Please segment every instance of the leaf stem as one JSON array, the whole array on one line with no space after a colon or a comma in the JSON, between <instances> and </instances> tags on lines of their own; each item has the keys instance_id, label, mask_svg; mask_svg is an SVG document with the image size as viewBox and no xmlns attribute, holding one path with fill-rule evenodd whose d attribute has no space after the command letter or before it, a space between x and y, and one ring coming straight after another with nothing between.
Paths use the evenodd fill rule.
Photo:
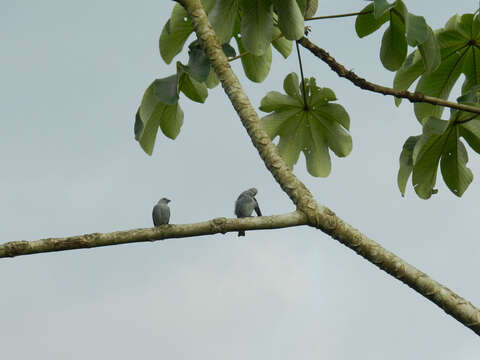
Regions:
<instances>
[{"instance_id":1,"label":"leaf stem","mask_svg":"<svg viewBox=\"0 0 480 360\"><path fill-rule=\"evenodd\" d=\"M475 119L478 118L478 115L474 115L472 116L460 121L457 120L453 123L456 124L463 124Z\"/></svg>"},{"instance_id":2,"label":"leaf stem","mask_svg":"<svg viewBox=\"0 0 480 360\"><path fill-rule=\"evenodd\" d=\"M369 14L373 12L373 10L369 10L371 11L359 12L357 12L341 14L324 16L321 16L309 18L306 18L303 20L308 21L317 20L328 19L337 18L348 17L352 16Z\"/></svg>"},{"instance_id":3,"label":"leaf stem","mask_svg":"<svg viewBox=\"0 0 480 360\"><path fill-rule=\"evenodd\" d=\"M300 53L299 46L297 41L295 41L297 53L299 64L301 75L301 80L303 93L304 105L304 110L308 110L307 99L306 94L306 90L304 76L302 62Z\"/></svg>"},{"instance_id":4,"label":"leaf stem","mask_svg":"<svg viewBox=\"0 0 480 360\"><path fill-rule=\"evenodd\" d=\"M250 54L248 53L250 52L247 51L243 52L236 56L228 59L229 62L236 60L244 56Z\"/></svg>"}]
</instances>

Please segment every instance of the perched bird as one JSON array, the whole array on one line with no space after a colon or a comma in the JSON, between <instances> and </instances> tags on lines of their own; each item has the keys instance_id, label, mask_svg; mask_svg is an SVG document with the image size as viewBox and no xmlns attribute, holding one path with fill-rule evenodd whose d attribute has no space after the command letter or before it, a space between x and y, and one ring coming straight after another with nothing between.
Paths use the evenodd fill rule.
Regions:
<instances>
[{"instance_id":1,"label":"perched bird","mask_svg":"<svg viewBox=\"0 0 480 360\"><path fill-rule=\"evenodd\" d=\"M254 209L258 216L262 216L257 200L254 198L257 193L257 188L251 188L241 193L235 203L235 215L240 218L250 217ZM238 232L238 236L245 236L245 231L241 230Z\"/></svg>"},{"instance_id":2,"label":"perched bird","mask_svg":"<svg viewBox=\"0 0 480 360\"><path fill-rule=\"evenodd\" d=\"M169 223L170 215L170 209L168 205L168 204L171 200L167 198L161 198L158 202L154 207L152 212L153 222L155 227Z\"/></svg>"}]
</instances>

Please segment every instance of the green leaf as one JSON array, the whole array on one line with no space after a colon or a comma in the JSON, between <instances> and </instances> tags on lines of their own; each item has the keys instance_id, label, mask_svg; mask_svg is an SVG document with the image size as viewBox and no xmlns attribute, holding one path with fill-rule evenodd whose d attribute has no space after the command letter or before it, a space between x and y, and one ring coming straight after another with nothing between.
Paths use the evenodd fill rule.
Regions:
<instances>
[{"instance_id":1,"label":"green leaf","mask_svg":"<svg viewBox=\"0 0 480 360\"><path fill-rule=\"evenodd\" d=\"M173 105L165 105L163 113L160 120L160 125L161 129L165 136L169 137L173 140L177 137L183 124L184 113L178 103Z\"/></svg>"},{"instance_id":2,"label":"green leaf","mask_svg":"<svg viewBox=\"0 0 480 360\"><path fill-rule=\"evenodd\" d=\"M283 87L286 93L291 97L300 101L302 101L302 96L300 92L299 81L298 77L296 73L289 73L284 80Z\"/></svg>"},{"instance_id":3,"label":"green leaf","mask_svg":"<svg viewBox=\"0 0 480 360\"><path fill-rule=\"evenodd\" d=\"M277 148L281 156L289 168L292 169L294 164L297 162L301 151L303 147L303 136L302 128L307 126L304 112L298 112L288 119L290 120L283 123L285 124L281 127L279 132L280 138Z\"/></svg>"},{"instance_id":4,"label":"green leaf","mask_svg":"<svg viewBox=\"0 0 480 360\"><path fill-rule=\"evenodd\" d=\"M307 0L305 10L301 12L304 14L304 18L310 18L314 16L318 8L318 0Z\"/></svg>"},{"instance_id":5,"label":"green leaf","mask_svg":"<svg viewBox=\"0 0 480 360\"><path fill-rule=\"evenodd\" d=\"M273 30L273 8L271 0L241 0L242 12L242 23L241 27L242 41L245 48L249 53L258 56L264 55L271 42Z\"/></svg>"},{"instance_id":6,"label":"green leaf","mask_svg":"<svg viewBox=\"0 0 480 360\"><path fill-rule=\"evenodd\" d=\"M310 84L310 89L313 90L311 93L308 104L313 107L322 106L327 104L328 102L337 100L337 99L334 93L331 89L327 88L318 88L315 86L311 86L316 84Z\"/></svg>"},{"instance_id":7,"label":"green leaf","mask_svg":"<svg viewBox=\"0 0 480 360\"><path fill-rule=\"evenodd\" d=\"M465 76L465 80L462 86L462 94L466 93L475 86L480 84L480 49L477 44L477 46L470 46L467 52L466 52L464 64L462 69ZM480 44L480 41L477 42Z\"/></svg>"},{"instance_id":8,"label":"green leaf","mask_svg":"<svg viewBox=\"0 0 480 360\"><path fill-rule=\"evenodd\" d=\"M313 118L317 120L323 133L328 140L329 146L336 155L340 157L345 157L351 152L352 148L352 141L351 137L342 127L336 119L334 114L330 113L328 109L320 108L312 112Z\"/></svg>"},{"instance_id":9,"label":"green leaf","mask_svg":"<svg viewBox=\"0 0 480 360\"><path fill-rule=\"evenodd\" d=\"M214 71L212 67L211 69L209 75L205 83L208 88L211 89L215 87L219 84L219 80Z\"/></svg>"},{"instance_id":10,"label":"green leaf","mask_svg":"<svg viewBox=\"0 0 480 360\"><path fill-rule=\"evenodd\" d=\"M415 146L413 154L413 163L414 163L412 180L415 191L419 197L426 199L430 198L433 193L436 180L438 165L445 146L446 138L445 132L448 122L432 117L428 117L425 122L422 135L419 139Z\"/></svg>"},{"instance_id":11,"label":"green leaf","mask_svg":"<svg viewBox=\"0 0 480 360\"><path fill-rule=\"evenodd\" d=\"M446 141L445 146L444 153L441 160L441 170L443 178L448 187L456 196L461 197L472 181L473 179L473 173L466 165L468 158L467 152L463 143L458 138L457 130L454 127L450 132Z\"/></svg>"},{"instance_id":12,"label":"green leaf","mask_svg":"<svg viewBox=\"0 0 480 360\"><path fill-rule=\"evenodd\" d=\"M458 97L457 100L458 103L473 103L473 106L480 106L480 84L472 87L469 90L462 94L462 96Z\"/></svg>"},{"instance_id":13,"label":"green leaf","mask_svg":"<svg viewBox=\"0 0 480 360\"><path fill-rule=\"evenodd\" d=\"M409 13L407 19L406 33L407 41L410 46L417 46L423 43L427 40L428 36L428 30L430 29L425 20L424 16L419 16Z\"/></svg>"},{"instance_id":14,"label":"green leaf","mask_svg":"<svg viewBox=\"0 0 480 360\"><path fill-rule=\"evenodd\" d=\"M272 37L272 44L275 49L285 58L287 58L290 54L292 50L292 42L293 41L285 39L283 36L279 38L276 37L281 34L281 32L278 27L274 26L273 29ZM275 40L273 40L274 38L278 38Z\"/></svg>"},{"instance_id":15,"label":"green leaf","mask_svg":"<svg viewBox=\"0 0 480 360\"><path fill-rule=\"evenodd\" d=\"M425 74L420 80L417 86L416 90L430 96L447 99L454 85L459 78L462 72L465 74L465 81L462 87L462 93L480 83L480 75L478 75L478 62L480 59L480 53L475 45L480 39L480 23L477 18L474 20L472 14L466 14L462 16L453 16L447 23L444 28L438 32L437 37L440 48L442 62L435 71L430 74ZM419 121L431 115L438 117L442 114L443 108L439 106L435 107L429 104L414 104L415 113Z\"/></svg>"},{"instance_id":16,"label":"green leaf","mask_svg":"<svg viewBox=\"0 0 480 360\"><path fill-rule=\"evenodd\" d=\"M210 23L215 31L220 43L228 43L232 37L233 29L236 20L239 4L239 0L217 0L209 14L208 18Z\"/></svg>"},{"instance_id":17,"label":"green leaf","mask_svg":"<svg viewBox=\"0 0 480 360\"><path fill-rule=\"evenodd\" d=\"M319 177L327 177L331 171L331 160L328 149L328 141L322 131L322 129L317 121L309 115L309 122L308 124L311 130L309 133L310 137L310 141L307 143L306 150L303 151L306 159L307 169L312 176Z\"/></svg>"},{"instance_id":18,"label":"green leaf","mask_svg":"<svg viewBox=\"0 0 480 360\"><path fill-rule=\"evenodd\" d=\"M350 122L348 114L342 106L338 104L330 103L337 98L331 89L318 87L314 78L306 79L305 83L307 102L308 106L305 106L297 74L291 73L284 79L284 88L287 95L274 91L269 92L262 100L260 110L271 113L261 119L262 123L271 140L280 135L280 140L277 147L280 154L290 168L297 162L301 151L306 157L307 169L312 176L321 177L328 176L331 170L331 164L329 148L338 156L347 156L352 150L352 139L345 129L349 128Z\"/></svg>"},{"instance_id":19,"label":"green leaf","mask_svg":"<svg viewBox=\"0 0 480 360\"><path fill-rule=\"evenodd\" d=\"M308 0L296 0L298 6L302 15L304 15L307 7L307 4Z\"/></svg>"},{"instance_id":20,"label":"green leaf","mask_svg":"<svg viewBox=\"0 0 480 360\"><path fill-rule=\"evenodd\" d=\"M292 107L297 108L303 108L303 102L297 98L282 94L278 92L274 91L270 91L261 101L261 105L260 105L259 109L265 112L280 111L286 110L292 108Z\"/></svg>"},{"instance_id":21,"label":"green leaf","mask_svg":"<svg viewBox=\"0 0 480 360\"><path fill-rule=\"evenodd\" d=\"M177 74L165 78L157 79L152 83L153 92L157 100L165 104L176 104L178 101L178 78Z\"/></svg>"},{"instance_id":22,"label":"green leaf","mask_svg":"<svg viewBox=\"0 0 480 360\"><path fill-rule=\"evenodd\" d=\"M390 4L385 0L373 0L374 6L374 15L377 20L379 18L395 6L395 4Z\"/></svg>"},{"instance_id":23,"label":"green leaf","mask_svg":"<svg viewBox=\"0 0 480 360\"><path fill-rule=\"evenodd\" d=\"M210 72L211 65L209 60L200 44L196 40L189 45L189 60L188 64L189 72L197 81L201 82L205 82Z\"/></svg>"},{"instance_id":24,"label":"green leaf","mask_svg":"<svg viewBox=\"0 0 480 360\"><path fill-rule=\"evenodd\" d=\"M416 91L431 96L443 99L447 99L455 83L460 76L465 58L465 50L463 51L455 51L448 56L442 55L443 60L437 70L430 74L426 74L421 77L416 87ZM414 106L415 115L420 122L429 116L440 117L444 109L443 107L425 103L415 103ZM442 54L449 50L443 49Z\"/></svg>"},{"instance_id":25,"label":"green leaf","mask_svg":"<svg viewBox=\"0 0 480 360\"><path fill-rule=\"evenodd\" d=\"M389 12L386 12L377 19L373 12L374 6L373 2L364 8L361 12L366 14L362 15L362 14L358 15L355 22L355 29L358 36L362 38L374 32L382 26L386 22L390 19Z\"/></svg>"},{"instance_id":26,"label":"green leaf","mask_svg":"<svg viewBox=\"0 0 480 360\"><path fill-rule=\"evenodd\" d=\"M208 95L208 91L206 85L197 81L192 77L188 74L184 74L183 81L182 81L180 90L188 97L195 102L204 103Z\"/></svg>"},{"instance_id":27,"label":"green leaf","mask_svg":"<svg viewBox=\"0 0 480 360\"><path fill-rule=\"evenodd\" d=\"M189 72L190 68L185 66L178 62L177 61L177 66L178 86L181 91L188 97L192 100L200 103L204 103L208 95L208 91L206 85L196 80Z\"/></svg>"},{"instance_id":28,"label":"green leaf","mask_svg":"<svg viewBox=\"0 0 480 360\"><path fill-rule=\"evenodd\" d=\"M422 56L425 66L425 73L429 74L436 70L439 66L441 62L441 56L440 47L438 42L434 33L430 27L428 27L428 31L427 38L423 43L418 46L418 48Z\"/></svg>"},{"instance_id":29,"label":"green leaf","mask_svg":"<svg viewBox=\"0 0 480 360\"><path fill-rule=\"evenodd\" d=\"M272 59L272 53L271 46L268 46L265 54L261 56L257 56L250 54L241 57L242 66L248 79L255 82L262 82L268 75L270 70ZM237 42L240 53L246 52L241 39L235 36Z\"/></svg>"},{"instance_id":30,"label":"green leaf","mask_svg":"<svg viewBox=\"0 0 480 360\"><path fill-rule=\"evenodd\" d=\"M393 87L398 90L407 90L411 85L424 71L424 66L423 59L419 51L417 50L409 55L405 61L402 67L396 72L393 83ZM398 107L402 100L401 98L395 98L395 103Z\"/></svg>"},{"instance_id":31,"label":"green leaf","mask_svg":"<svg viewBox=\"0 0 480 360\"><path fill-rule=\"evenodd\" d=\"M144 129L144 125L143 122L140 117L140 108L139 108L136 113L135 117L134 130L135 139L138 141L140 139Z\"/></svg>"},{"instance_id":32,"label":"green leaf","mask_svg":"<svg viewBox=\"0 0 480 360\"><path fill-rule=\"evenodd\" d=\"M279 17L279 27L286 39L291 40L297 40L304 36L304 20L303 15L296 1L294 0L272 0Z\"/></svg>"},{"instance_id":33,"label":"green leaf","mask_svg":"<svg viewBox=\"0 0 480 360\"><path fill-rule=\"evenodd\" d=\"M183 122L183 113L180 107L177 103L171 104L167 104L161 101L155 88L159 80L155 80L146 90L138 111L137 111L134 130L136 139L140 144L142 148L148 155L152 154L159 125L164 134L174 140L179 132Z\"/></svg>"},{"instance_id":34,"label":"green leaf","mask_svg":"<svg viewBox=\"0 0 480 360\"><path fill-rule=\"evenodd\" d=\"M349 130L350 124L350 118L344 107L338 104L327 103L320 106L321 112L325 112L331 119L339 124L346 129ZM352 148L347 152L349 153Z\"/></svg>"},{"instance_id":35,"label":"green leaf","mask_svg":"<svg viewBox=\"0 0 480 360\"><path fill-rule=\"evenodd\" d=\"M480 119L476 119L459 125L460 131L460 135L466 140L473 150L480 154Z\"/></svg>"},{"instance_id":36,"label":"green leaf","mask_svg":"<svg viewBox=\"0 0 480 360\"><path fill-rule=\"evenodd\" d=\"M420 136L410 136L406 141L403 146L399 161L400 161L400 166L397 177L397 181L399 189L403 198L404 194L405 196L406 185L411 174L413 170L413 151L416 144Z\"/></svg>"},{"instance_id":37,"label":"green leaf","mask_svg":"<svg viewBox=\"0 0 480 360\"><path fill-rule=\"evenodd\" d=\"M222 43L222 49L226 56L228 57L232 57L236 56L236 52L234 48L228 43L224 43L223 45Z\"/></svg>"},{"instance_id":38,"label":"green leaf","mask_svg":"<svg viewBox=\"0 0 480 360\"><path fill-rule=\"evenodd\" d=\"M399 69L405 60L407 52L407 40L405 36L405 19L402 13L392 12L390 14L390 25L385 32L382 38L382 43L380 53L380 58L384 67L389 70L394 71Z\"/></svg>"},{"instance_id":39,"label":"green leaf","mask_svg":"<svg viewBox=\"0 0 480 360\"><path fill-rule=\"evenodd\" d=\"M164 61L169 64L172 60L182 49L186 40L193 31L193 27L187 17L187 14L184 8L178 4L176 4L173 9L170 18L164 26L160 35L159 44L160 53Z\"/></svg>"},{"instance_id":40,"label":"green leaf","mask_svg":"<svg viewBox=\"0 0 480 360\"><path fill-rule=\"evenodd\" d=\"M282 111L274 112L262 118L262 124L265 130L271 139L274 139L279 133L281 128L287 120L288 121L301 113L302 109L295 107L288 108L283 108Z\"/></svg>"}]
</instances>

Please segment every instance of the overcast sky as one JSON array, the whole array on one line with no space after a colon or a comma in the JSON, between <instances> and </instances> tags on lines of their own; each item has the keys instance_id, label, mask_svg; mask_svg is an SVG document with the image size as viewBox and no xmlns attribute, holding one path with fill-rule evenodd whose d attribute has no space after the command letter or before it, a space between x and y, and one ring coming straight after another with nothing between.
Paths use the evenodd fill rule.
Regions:
<instances>
[{"instance_id":1,"label":"overcast sky","mask_svg":"<svg viewBox=\"0 0 480 360\"><path fill-rule=\"evenodd\" d=\"M231 234L26 256L0 260L0 345L3 359L260 359L461 359L478 359L480 347L479 337L424 298L323 233L306 227L281 230L248 232L242 240ZM143 152L133 137L134 116L144 91L153 79L173 74L176 66L163 64L158 51L158 37L172 7L173 1L1 1L0 22L0 100L1 165L0 242L132 229L151 226L151 208L161 196L171 198L172 223L198 222L221 216L233 216L233 203L240 192L255 185L259 191L257 198L265 215L289 212L295 208L268 173L221 88L211 91L204 106L181 98L185 118L182 130L175 142L160 135L151 158ZM429 201L420 200L409 185L405 199L401 197L396 184L399 154L406 138L421 132L409 103L395 109L392 98L362 91L330 71L325 64L304 51L305 76L316 76L318 85L331 87L350 115L354 148L349 158L333 158L332 174L326 179L311 178L306 171L303 155L295 168L296 175L305 182L319 202L388 249L472 302L480 306L479 270L478 201L480 194L480 160L472 151L469 164L476 176L461 200L448 191L439 175L439 193ZM393 75L381 66L379 56L381 33L359 40L354 33L354 18L310 22L311 40L331 53L341 64L374 82L391 86ZM473 12L478 1L439 1L406 1L409 11L424 16L433 29L440 27L455 13ZM233 66L256 108L268 90L281 90L284 76L298 69L294 55L285 61L275 52L273 72L261 85L246 81L239 61ZM320 1L318 15L358 11L367 3L350 0L339 2ZM177 58L186 63L185 52Z\"/></svg>"}]
</instances>

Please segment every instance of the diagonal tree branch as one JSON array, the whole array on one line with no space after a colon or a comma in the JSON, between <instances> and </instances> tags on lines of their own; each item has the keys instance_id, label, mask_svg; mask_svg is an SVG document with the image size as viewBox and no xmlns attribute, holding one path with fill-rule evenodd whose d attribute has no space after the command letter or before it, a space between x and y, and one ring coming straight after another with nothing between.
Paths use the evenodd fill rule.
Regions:
<instances>
[{"instance_id":1,"label":"diagonal tree branch","mask_svg":"<svg viewBox=\"0 0 480 360\"><path fill-rule=\"evenodd\" d=\"M231 232L241 230L251 230L274 229L297 226L307 225L307 218L303 213L296 211L291 213L271 216L253 217L237 219L227 218L217 218L199 223L176 225L167 225L155 228L147 228L107 233L96 233L60 238L50 238L33 241L12 241L0 245L0 258L11 257L22 255L69 250L98 247L131 243L153 241L174 238L181 238Z\"/></svg>"},{"instance_id":2,"label":"diagonal tree branch","mask_svg":"<svg viewBox=\"0 0 480 360\"><path fill-rule=\"evenodd\" d=\"M394 276L436 304L460 322L480 335L480 311L467 301L379 245L339 218L329 209L318 204L304 184L292 173L280 156L261 124L258 116L232 70L205 13L199 0L176 0L185 7L198 37L225 91L265 164L281 187L296 205L298 209L306 215L310 225L320 229L350 248L383 270Z\"/></svg>"},{"instance_id":3,"label":"diagonal tree branch","mask_svg":"<svg viewBox=\"0 0 480 360\"><path fill-rule=\"evenodd\" d=\"M355 74L353 71L348 70L341 64L336 61L328 52L312 43L305 37L304 37L297 41L301 45L312 52L316 56L329 65L329 67L341 77L348 79L355 85L363 89L374 92L406 99L413 103L418 102L429 103L434 105L438 105L469 112L480 114L480 107L471 106L457 103L425 95L417 92L413 93L408 91L403 91L375 84L364 79Z\"/></svg>"}]
</instances>

